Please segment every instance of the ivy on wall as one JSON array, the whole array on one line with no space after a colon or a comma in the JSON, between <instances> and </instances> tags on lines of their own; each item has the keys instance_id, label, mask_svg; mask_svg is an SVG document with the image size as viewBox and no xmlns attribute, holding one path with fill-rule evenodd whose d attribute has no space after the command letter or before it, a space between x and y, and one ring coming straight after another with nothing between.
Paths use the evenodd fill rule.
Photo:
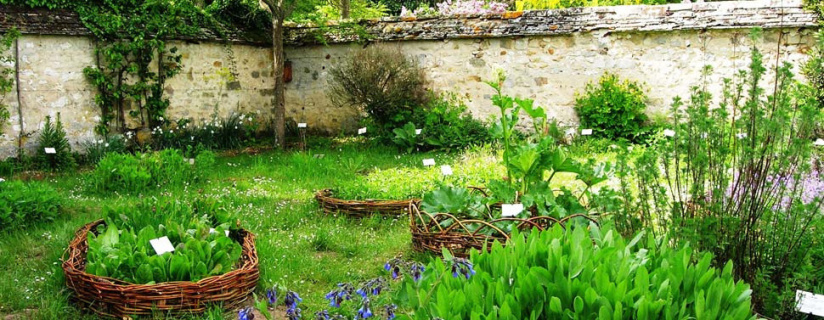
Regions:
<instances>
[{"instance_id":1,"label":"ivy on wall","mask_svg":"<svg viewBox=\"0 0 824 320\"><path fill-rule=\"evenodd\" d=\"M15 71L14 67L2 67L15 63L14 56L10 51L19 35L18 31L13 29L0 37L0 136L3 136L4 126L10 115L8 107L5 103L5 97L14 87L15 79L14 75Z\"/></svg>"}]
</instances>

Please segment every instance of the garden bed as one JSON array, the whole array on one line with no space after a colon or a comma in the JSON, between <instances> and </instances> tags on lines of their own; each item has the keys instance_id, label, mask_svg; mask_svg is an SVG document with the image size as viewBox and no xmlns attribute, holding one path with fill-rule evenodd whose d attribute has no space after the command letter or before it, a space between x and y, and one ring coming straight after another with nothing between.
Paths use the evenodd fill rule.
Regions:
<instances>
[{"instance_id":1,"label":"garden bed","mask_svg":"<svg viewBox=\"0 0 824 320\"><path fill-rule=\"evenodd\" d=\"M390 215L403 215L407 214L410 205L418 202L418 199L400 200L346 200L335 198L332 190L326 189L315 192L315 198L322 209L328 214L335 214L339 213L358 218L368 216L373 214Z\"/></svg>"},{"instance_id":2,"label":"garden bed","mask_svg":"<svg viewBox=\"0 0 824 320\"><path fill-rule=\"evenodd\" d=\"M484 250L490 250L492 243L497 240L503 246L509 239L509 233L495 225L515 222L517 230L528 230L534 228L541 230L546 230L557 224L565 228L565 224L575 218L585 219L598 224L596 220L588 215L576 214L559 219L547 216L536 216L528 218L502 218L489 221L474 219L460 219L450 213L438 213L432 214L421 211L416 203L412 203L409 207L413 249L420 252L431 252L440 256L443 249L447 249L452 255L459 257L468 257L471 249ZM449 220L453 221L449 226L443 227L442 222Z\"/></svg>"},{"instance_id":3,"label":"garden bed","mask_svg":"<svg viewBox=\"0 0 824 320\"><path fill-rule=\"evenodd\" d=\"M77 303L101 316L120 318L133 315L150 315L158 313L190 314L204 312L210 304L220 305L227 309L235 309L254 291L259 278L259 267L254 234L242 229L232 233L230 237L242 243L242 252L238 267L227 273L202 279L196 282L181 281L139 285L107 277L96 276L85 272L88 232L94 232L99 225L106 224L102 219L86 225L79 230L64 253L62 266L68 287L74 292L73 298Z\"/></svg>"}]
</instances>

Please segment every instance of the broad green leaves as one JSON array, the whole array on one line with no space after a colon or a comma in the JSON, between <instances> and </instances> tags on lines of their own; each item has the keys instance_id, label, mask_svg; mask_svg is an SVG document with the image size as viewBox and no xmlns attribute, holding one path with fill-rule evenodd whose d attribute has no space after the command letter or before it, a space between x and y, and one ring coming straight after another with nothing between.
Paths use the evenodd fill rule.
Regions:
<instances>
[{"instance_id":1,"label":"broad green leaves","mask_svg":"<svg viewBox=\"0 0 824 320\"><path fill-rule=\"evenodd\" d=\"M444 319L716 319L755 319L750 309L750 286L733 280L731 263L722 271L709 267L709 255L704 256L696 265L690 247L685 247L677 250L656 246L650 237L639 234L629 245L612 229L601 230L593 224L589 228L580 227L567 230L556 228L542 232L534 231L528 235L515 233L507 246L503 247L496 243L489 254L480 254L474 250L471 256L477 274L469 279L453 278L449 269L438 259L430 263L420 282L416 283L410 279L405 280L403 293L398 295L396 301L404 312L400 319L429 319L437 317Z\"/></svg>"},{"instance_id":2,"label":"broad green leaves","mask_svg":"<svg viewBox=\"0 0 824 320\"><path fill-rule=\"evenodd\" d=\"M148 201L135 207L128 208L129 215L123 215L121 209L106 208L108 226L97 236L90 232L87 238L88 244L86 272L101 276L111 277L133 283L143 284L173 281L197 281L206 277L225 273L231 270L238 262L242 252L240 244L225 235L225 231L230 229L230 218L221 206L205 201L197 201L192 205L176 203L155 203ZM149 241L166 235L176 247L174 251L157 256ZM165 212L160 219L156 212Z\"/></svg>"}]
</instances>

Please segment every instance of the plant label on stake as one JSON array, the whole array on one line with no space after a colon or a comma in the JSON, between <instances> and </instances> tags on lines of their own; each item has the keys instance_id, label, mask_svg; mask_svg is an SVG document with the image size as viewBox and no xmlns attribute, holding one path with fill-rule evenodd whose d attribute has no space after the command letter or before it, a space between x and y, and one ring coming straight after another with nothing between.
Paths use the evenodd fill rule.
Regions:
<instances>
[{"instance_id":1,"label":"plant label on stake","mask_svg":"<svg viewBox=\"0 0 824 320\"><path fill-rule=\"evenodd\" d=\"M423 159L423 166L434 166L436 164L434 159Z\"/></svg>"},{"instance_id":2,"label":"plant label on stake","mask_svg":"<svg viewBox=\"0 0 824 320\"><path fill-rule=\"evenodd\" d=\"M824 139L820 138L818 138L814 143L815 146L819 146L820 147L824 146Z\"/></svg>"},{"instance_id":3,"label":"plant label on stake","mask_svg":"<svg viewBox=\"0 0 824 320\"><path fill-rule=\"evenodd\" d=\"M665 136L670 137L674 137L676 133L675 132L675 131L668 129L667 129L663 132Z\"/></svg>"},{"instance_id":4,"label":"plant label on stake","mask_svg":"<svg viewBox=\"0 0 824 320\"><path fill-rule=\"evenodd\" d=\"M798 312L810 314L818 316L824 316L824 295L815 294L813 293L800 290L797 290L796 294L796 298L797 308Z\"/></svg>"},{"instance_id":5,"label":"plant label on stake","mask_svg":"<svg viewBox=\"0 0 824 320\"><path fill-rule=\"evenodd\" d=\"M505 217L514 217L523 212L524 208L523 204L502 204L502 216Z\"/></svg>"},{"instance_id":6,"label":"plant label on stake","mask_svg":"<svg viewBox=\"0 0 824 320\"><path fill-rule=\"evenodd\" d=\"M298 128L307 128L307 123L298 123Z\"/></svg>"},{"instance_id":7,"label":"plant label on stake","mask_svg":"<svg viewBox=\"0 0 824 320\"><path fill-rule=\"evenodd\" d=\"M581 131L581 135L585 136L592 135L593 133L593 129L582 129Z\"/></svg>"},{"instance_id":8,"label":"plant label on stake","mask_svg":"<svg viewBox=\"0 0 824 320\"><path fill-rule=\"evenodd\" d=\"M210 234L212 234L216 233L216 229L212 228L210 228ZM228 230L224 230L226 236L228 237L230 233L230 231Z\"/></svg>"},{"instance_id":9,"label":"plant label on stake","mask_svg":"<svg viewBox=\"0 0 824 320\"><path fill-rule=\"evenodd\" d=\"M314 158L321 159L325 157L325 154L316 154L315 153Z\"/></svg>"},{"instance_id":10,"label":"plant label on stake","mask_svg":"<svg viewBox=\"0 0 824 320\"><path fill-rule=\"evenodd\" d=\"M448 176L453 174L453 170L452 170L451 166L447 165L442 165L441 167L441 171L444 176Z\"/></svg>"},{"instance_id":11,"label":"plant label on stake","mask_svg":"<svg viewBox=\"0 0 824 320\"><path fill-rule=\"evenodd\" d=\"M150 243L157 255L161 255L168 252L172 252L175 250L167 236L159 238L150 240Z\"/></svg>"},{"instance_id":12,"label":"plant label on stake","mask_svg":"<svg viewBox=\"0 0 824 320\"><path fill-rule=\"evenodd\" d=\"M416 129L415 132L416 135L420 135L422 131L422 129Z\"/></svg>"},{"instance_id":13,"label":"plant label on stake","mask_svg":"<svg viewBox=\"0 0 824 320\"><path fill-rule=\"evenodd\" d=\"M362 135L366 133L367 132L367 128L365 127L358 129L358 135Z\"/></svg>"},{"instance_id":14,"label":"plant label on stake","mask_svg":"<svg viewBox=\"0 0 824 320\"><path fill-rule=\"evenodd\" d=\"M56 154L56 149L54 148L45 148L44 150L46 154Z\"/></svg>"}]
</instances>

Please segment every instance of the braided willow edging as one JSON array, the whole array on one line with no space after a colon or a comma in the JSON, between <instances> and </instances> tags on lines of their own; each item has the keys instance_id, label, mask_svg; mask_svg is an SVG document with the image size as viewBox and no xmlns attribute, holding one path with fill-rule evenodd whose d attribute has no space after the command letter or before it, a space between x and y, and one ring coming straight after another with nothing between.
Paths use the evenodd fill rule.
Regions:
<instances>
[{"instance_id":1,"label":"braided willow edging","mask_svg":"<svg viewBox=\"0 0 824 320\"><path fill-rule=\"evenodd\" d=\"M359 218L365 217L373 214L392 215L406 215L410 204L418 201L417 199L401 200L346 200L334 198L332 190L326 189L315 192L315 199L326 214L344 214L348 216Z\"/></svg>"},{"instance_id":2,"label":"braided willow edging","mask_svg":"<svg viewBox=\"0 0 824 320\"><path fill-rule=\"evenodd\" d=\"M594 223L598 223L593 217L583 214L574 214L561 219L545 216L538 216L525 219L517 218L502 218L491 221L478 220L474 219L462 220L449 213L438 213L432 214L420 211L417 203L411 203L409 207L410 219L410 228L412 235L413 249L420 252L430 252L440 255L443 249L447 249L453 255L459 257L468 257L472 248L481 251L485 248L490 249L493 241L497 240L504 246L510 235L493 224L500 222L511 221L519 222L517 228L521 230L535 228L545 230L557 224L564 228L566 223L575 218L584 218ZM447 227L441 227L440 222L451 218L453 223ZM487 235L480 232L486 229L492 229L496 235ZM469 226L477 226L476 230L471 232Z\"/></svg>"},{"instance_id":3,"label":"braided willow edging","mask_svg":"<svg viewBox=\"0 0 824 320\"><path fill-rule=\"evenodd\" d=\"M259 278L259 264L255 244L255 235L242 229L230 235L236 240L242 240L242 254L237 268L225 274L205 278L197 282L179 281L154 284L138 285L107 277L96 276L85 272L88 232L95 232L97 226L105 224L102 219L88 224L77 231L76 235L64 253L62 266L68 287L73 291L73 300L101 316L119 318L135 315L203 313L211 304L218 304L227 309L237 308L254 290Z\"/></svg>"}]
</instances>

